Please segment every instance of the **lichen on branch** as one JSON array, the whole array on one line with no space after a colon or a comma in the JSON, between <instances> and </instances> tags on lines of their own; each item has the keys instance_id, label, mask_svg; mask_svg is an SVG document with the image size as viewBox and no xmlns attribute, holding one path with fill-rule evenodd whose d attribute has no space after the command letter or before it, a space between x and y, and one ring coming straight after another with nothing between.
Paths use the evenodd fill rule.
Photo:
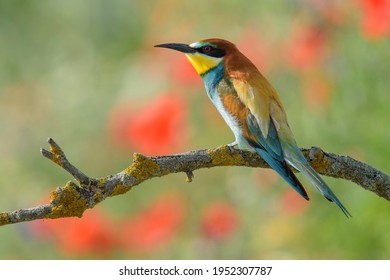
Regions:
<instances>
[{"instance_id":1,"label":"lichen on branch","mask_svg":"<svg viewBox=\"0 0 390 280\"><path fill-rule=\"evenodd\" d=\"M210 168L218 166L240 166L269 168L268 164L257 154L242 150L233 151L227 146L204 150L198 150L172 155L148 157L137 153L133 155L133 163L122 171L104 178L90 178L69 162L60 146L50 137L48 141L50 147L49 151L41 148L41 154L71 174L77 182L67 182L63 187L59 187L50 193L50 204L40 205L35 207L0 213L0 225L4 225L41 219L71 217L81 217L86 210L92 208L97 204L103 201L108 197L125 194L134 187L151 178L164 176L173 173L185 173L188 181L193 181L193 171L204 168ZM313 168L322 175L348 180L390 201L390 177L377 169L347 156L338 155L326 152L317 147L309 149L301 149Z\"/></svg>"}]
</instances>

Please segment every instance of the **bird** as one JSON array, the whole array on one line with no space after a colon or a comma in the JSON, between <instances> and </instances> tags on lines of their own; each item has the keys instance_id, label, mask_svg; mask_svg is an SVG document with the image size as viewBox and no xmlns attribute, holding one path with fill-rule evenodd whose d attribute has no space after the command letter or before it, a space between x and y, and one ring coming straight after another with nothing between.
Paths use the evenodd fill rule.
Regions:
<instances>
[{"instance_id":1,"label":"bird","mask_svg":"<svg viewBox=\"0 0 390 280\"><path fill-rule=\"evenodd\" d=\"M296 142L287 120L287 116L281 100L276 90L257 68L232 42L217 38L211 38L189 44L177 43L168 43L155 45L155 47L172 49L184 53L187 58L202 79L208 96L232 131L236 140L227 146L234 152L235 145L239 149L248 150L261 156L268 164L274 170L305 199L309 201L309 197L303 186L294 173L291 167L296 169L309 179L309 180L327 200L335 203L348 218L352 216L321 177L309 164Z\"/></svg>"}]
</instances>

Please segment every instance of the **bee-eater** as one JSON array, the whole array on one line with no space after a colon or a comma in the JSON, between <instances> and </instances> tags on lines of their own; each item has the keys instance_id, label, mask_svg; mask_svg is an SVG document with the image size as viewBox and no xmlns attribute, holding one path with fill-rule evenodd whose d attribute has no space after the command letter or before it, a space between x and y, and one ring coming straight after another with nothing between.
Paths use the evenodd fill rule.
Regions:
<instances>
[{"instance_id":1,"label":"bee-eater","mask_svg":"<svg viewBox=\"0 0 390 280\"><path fill-rule=\"evenodd\" d=\"M307 193L289 165L303 173L322 194L328 200L336 203L347 217L351 217L351 215L323 180L309 164L297 145L292 132L287 121L287 117L281 101L276 91L250 60L240 52L234 44L222 39L207 39L190 44L180 44L176 43L160 44L154 47L167 48L183 52L204 82L207 94L234 134L236 140L228 146L232 149L236 145L241 149L249 150L257 153L285 180L305 199L309 200Z\"/></svg>"}]
</instances>

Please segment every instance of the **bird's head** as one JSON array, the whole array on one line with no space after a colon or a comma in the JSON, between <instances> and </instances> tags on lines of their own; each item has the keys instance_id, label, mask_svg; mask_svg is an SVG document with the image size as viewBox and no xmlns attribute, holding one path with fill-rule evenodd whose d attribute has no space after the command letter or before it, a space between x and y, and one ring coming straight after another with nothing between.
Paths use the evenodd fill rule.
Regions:
<instances>
[{"instance_id":1,"label":"bird's head","mask_svg":"<svg viewBox=\"0 0 390 280\"><path fill-rule=\"evenodd\" d=\"M228 41L221 39L208 39L190 44L173 43L163 44L156 45L155 47L169 48L185 53L185 54L199 75L203 75L216 67L229 55L232 50L237 50L234 44Z\"/></svg>"}]
</instances>

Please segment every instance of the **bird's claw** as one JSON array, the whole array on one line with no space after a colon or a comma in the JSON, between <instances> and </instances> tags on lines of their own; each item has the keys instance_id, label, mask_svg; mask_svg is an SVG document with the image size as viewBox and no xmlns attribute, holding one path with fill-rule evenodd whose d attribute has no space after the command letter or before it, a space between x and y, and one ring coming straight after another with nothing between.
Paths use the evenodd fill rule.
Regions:
<instances>
[{"instance_id":1,"label":"bird's claw","mask_svg":"<svg viewBox=\"0 0 390 280\"><path fill-rule=\"evenodd\" d=\"M231 154L233 154L235 151L234 145L235 147L237 144L237 143L235 140L234 142L226 145L229 149Z\"/></svg>"},{"instance_id":2,"label":"bird's claw","mask_svg":"<svg viewBox=\"0 0 390 280\"><path fill-rule=\"evenodd\" d=\"M321 149L315 146L311 147L311 148L309 152L309 156L308 154L309 161L313 161L318 158L319 158L322 151Z\"/></svg>"}]
</instances>

